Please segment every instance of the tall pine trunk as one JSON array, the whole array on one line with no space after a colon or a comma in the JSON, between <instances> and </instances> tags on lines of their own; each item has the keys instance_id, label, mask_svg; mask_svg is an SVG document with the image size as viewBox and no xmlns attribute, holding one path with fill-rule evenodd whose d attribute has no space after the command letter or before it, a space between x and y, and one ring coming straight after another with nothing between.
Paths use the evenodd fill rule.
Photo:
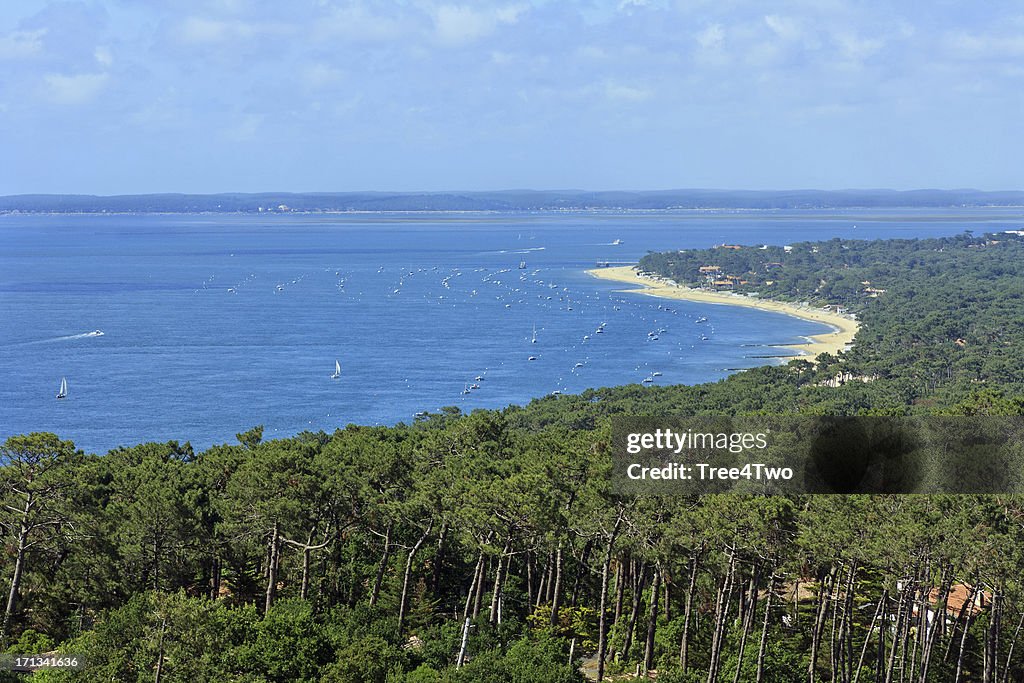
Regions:
<instances>
[{"instance_id":1,"label":"tall pine trunk","mask_svg":"<svg viewBox=\"0 0 1024 683\"><path fill-rule=\"evenodd\" d=\"M9 625L17 607L17 603L23 574L28 543L29 525L29 518L34 502L32 492L28 491L19 527L15 564L12 576L10 588L2 624L0 624L0 642L5 641Z\"/></svg>"},{"instance_id":2,"label":"tall pine trunk","mask_svg":"<svg viewBox=\"0 0 1024 683\"><path fill-rule=\"evenodd\" d=\"M398 629L400 633L404 625L408 598L408 592L412 566L415 556L420 549L432 530L433 524L432 519L423 533L408 553L406 560L403 576L402 588L400 598L398 621Z\"/></svg>"},{"instance_id":3,"label":"tall pine trunk","mask_svg":"<svg viewBox=\"0 0 1024 683\"><path fill-rule=\"evenodd\" d=\"M746 605L741 612L741 636L737 654L737 665L734 677L734 683L739 683L747 639L752 628L757 600L757 585L760 573L760 566L752 572L745 598ZM739 597L744 602L744 594Z\"/></svg>"},{"instance_id":4,"label":"tall pine trunk","mask_svg":"<svg viewBox=\"0 0 1024 683\"><path fill-rule=\"evenodd\" d=\"M920 678L921 683L926 683L931 660L931 654L943 622L945 618L945 606L948 600L951 585L952 577L946 578L946 571L944 567L940 579L940 593L938 597L937 606L932 618L931 623L927 628L925 642L922 653L921 673ZM928 609L927 599L924 606Z\"/></svg>"},{"instance_id":5,"label":"tall pine trunk","mask_svg":"<svg viewBox=\"0 0 1024 683\"><path fill-rule=\"evenodd\" d=\"M386 530L384 542L384 546L379 563L369 601L370 606L374 606L378 600L384 576L390 556L393 525L389 524Z\"/></svg>"},{"instance_id":6,"label":"tall pine trunk","mask_svg":"<svg viewBox=\"0 0 1024 683\"><path fill-rule=\"evenodd\" d=\"M884 610L885 603L887 599L887 590L883 589L883 592L876 609L863 643L861 653L854 672L853 683L859 683L860 672L871 640L871 635L874 631L877 623ZM881 628L879 630L879 638L884 637ZM878 673L876 670L876 677Z\"/></svg>"},{"instance_id":7,"label":"tall pine trunk","mask_svg":"<svg viewBox=\"0 0 1024 683\"><path fill-rule=\"evenodd\" d=\"M555 560L553 586L551 602L550 627L557 628L559 621L559 615L561 592L562 576L563 546L560 540L555 555Z\"/></svg>"},{"instance_id":8,"label":"tall pine trunk","mask_svg":"<svg viewBox=\"0 0 1024 683\"><path fill-rule=\"evenodd\" d=\"M898 595L897 611L893 634L893 641L889 653L885 674L885 683L892 683L897 653L900 643L903 626L903 622L910 619L905 616L906 598L906 587L904 587Z\"/></svg>"},{"instance_id":9,"label":"tall pine trunk","mask_svg":"<svg viewBox=\"0 0 1024 683\"><path fill-rule=\"evenodd\" d=\"M708 675L707 679L708 683L716 683L718 675L718 667L724 639L726 623L727 622L736 564L735 552L730 549L728 568L716 601L714 633L713 631Z\"/></svg>"},{"instance_id":10,"label":"tall pine trunk","mask_svg":"<svg viewBox=\"0 0 1024 683\"><path fill-rule=\"evenodd\" d=\"M645 648L644 661L643 669L645 673L651 670L653 666L655 639L658 614L659 591L662 578L662 573L660 563L654 567L654 577L652 583L649 617Z\"/></svg>"},{"instance_id":11,"label":"tall pine trunk","mask_svg":"<svg viewBox=\"0 0 1024 683\"><path fill-rule=\"evenodd\" d=\"M479 616L482 604L482 599L484 591L484 586L490 567L490 557L485 556L483 565L481 569L480 576L473 599L473 604L472 617L474 620Z\"/></svg>"},{"instance_id":12,"label":"tall pine trunk","mask_svg":"<svg viewBox=\"0 0 1024 683\"><path fill-rule=\"evenodd\" d=\"M835 579L837 568L832 567L819 584L818 601L813 629L808 670L808 677L809 683L814 683L816 675L816 669L823 629L827 618L831 592Z\"/></svg>"},{"instance_id":13,"label":"tall pine trunk","mask_svg":"<svg viewBox=\"0 0 1024 683\"><path fill-rule=\"evenodd\" d=\"M1010 670L1013 654L1013 652L1021 630L1024 625L1024 612L1022 612L1019 620L1008 648L1004 670L1003 679L1002 677L1003 683L1009 683Z\"/></svg>"},{"instance_id":14,"label":"tall pine trunk","mask_svg":"<svg viewBox=\"0 0 1024 683\"><path fill-rule=\"evenodd\" d=\"M277 582L277 572L279 561L279 525L275 522L273 526L269 546L269 552L267 576L267 584L265 598L265 613L269 612L276 598Z\"/></svg>"},{"instance_id":15,"label":"tall pine trunk","mask_svg":"<svg viewBox=\"0 0 1024 683\"><path fill-rule=\"evenodd\" d=\"M770 621L770 615L776 579L773 568L769 579L765 601L765 609L761 637L758 650L756 674L756 683L762 683L763 679L765 658Z\"/></svg>"},{"instance_id":16,"label":"tall pine trunk","mask_svg":"<svg viewBox=\"0 0 1024 683\"><path fill-rule=\"evenodd\" d=\"M632 643L634 631L638 618L642 600L642 595L645 585L645 568L642 562L638 562L635 558L632 561L633 565L632 576L633 574L632 600L631 609L625 632L622 659L627 661Z\"/></svg>"},{"instance_id":17,"label":"tall pine trunk","mask_svg":"<svg viewBox=\"0 0 1024 683\"><path fill-rule=\"evenodd\" d=\"M435 555L431 574L430 589L431 593L435 595L439 592L445 553L447 536L449 528L447 523L444 523L440 530L437 545L437 550Z\"/></svg>"},{"instance_id":18,"label":"tall pine trunk","mask_svg":"<svg viewBox=\"0 0 1024 683\"><path fill-rule=\"evenodd\" d=\"M602 681L604 676L605 662L607 651L608 630L607 619L607 599L613 550L615 542L622 519L622 515L620 512L608 538L602 569L599 605L599 620L597 666L597 681Z\"/></svg>"},{"instance_id":19,"label":"tall pine trunk","mask_svg":"<svg viewBox=\"0 0 1024 683\"><path fill-rule=\"evenodd\" d=\"M683 626L683 630L681 638L679 659L682 672L687 671L690 628L692 609L701 553L695 552L691 561L691 568L686 598L684 606Z\"/></svg>"},{"instance_id":20,"label":"tall pine trunk","mask_svg":"<svg viewBox=\"0 0 1024 683\"><path fill-rule=\"evenodd\" d=\"M475 566L472 580L468 590L464 609L462 617L464 621L472 616L470 612L472 606L473 600L475 596L478 583L481 579L484 557L483 550L478 554L478 559Z\"/></svg>"},{"instance_id":21,"label":"tall pine trunk","mask_svg":"<svg viewBox=\"0 0 1024 683\"><path fill-rule=\"evenodd\" d=\"M615 606L613 620L613 625L617 625L621 617L624 595L625 575L625 566L624 559L620 556L616 561L615 579L616 589Z\"/></svg>"},{"instance_id":22,"label":"tall pine trunk","mask_svg":"<svg viewBox=\"0 0 1024 683\"><path fill-rule=\"evenodd\" d=\"M495 625L499 623L499 616L500 612L499 608L502 592L504 576L507 571L507 565L510 561L510 555L512 538L509 534L501 555L498 560L489 614L489 623Z\"/></svg>"}]
</instances>

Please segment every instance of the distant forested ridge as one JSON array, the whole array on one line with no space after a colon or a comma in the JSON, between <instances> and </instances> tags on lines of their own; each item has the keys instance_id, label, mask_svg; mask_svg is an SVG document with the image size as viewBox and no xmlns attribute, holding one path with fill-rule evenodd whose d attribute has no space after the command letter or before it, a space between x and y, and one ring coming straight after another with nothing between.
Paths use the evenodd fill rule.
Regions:
<instances>
[{"instance_id":1,"label":"distant forested ridge","mask_svg":"<svg viewBox=\"0 0 1024 683\"><path fill-rule=\"evenodd\" d=\"M932 190L833 190L745 191L698 189L652 191L515 190L462 192L390 192L155 194L105 196L42 194L0 196L0 212L135 213L157 212L164 213L224 212L261 213L341 211L503 211L617 209L648 210L720 208L753 209L774 209L922 207L951 207L1024 206L1024 191Z\"/></svg>"},{"instance_id":2,"label":"distant forested ridge","mask_svg":"<svg viewBox=\"0 0 1024 683\"><path fill-rule=\"evenodd\" d=\"M740 372L718 382L696 386L607 388L541 399L526 406L461 415L454 407L396 427L354 427L264 442L259 426L198 454L187 442L147 443L93 456L45 432L8 439L0 448L0 531L3 535L3 647L7 652L84 654L85 671L37 674L38 680L452 682L566 683L656 669L660 683L947 681L1001 683L1024 678L1024 499L1011 496L848 496L623 498L610 491L610 416L620 414L1024 414L1024 241L1017 235L963 236L940 239L801 243L776 251L753 246L649 254L641 267L698 286L730 287L818 305L844 306L864 323L850 352Z\"/></svg>"}]
</instances>

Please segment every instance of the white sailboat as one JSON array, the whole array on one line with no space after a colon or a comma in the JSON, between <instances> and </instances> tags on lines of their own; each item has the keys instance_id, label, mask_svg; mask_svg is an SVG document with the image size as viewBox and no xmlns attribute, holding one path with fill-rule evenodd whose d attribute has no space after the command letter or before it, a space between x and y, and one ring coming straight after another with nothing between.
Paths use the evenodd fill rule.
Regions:
<instances>
[{"instance_id":1,"label":"white sailboat","mask_svg":"<svg viewBox=\"0 0 1024 683\"><path fill-rule=\"evenodd\" d=\"M341 376L341 372L340 361L336 360L334 373L331 375L331 379L337 379Z\"/></svg>"},{"instance_id":2,"label":"white sailboat","mask_svg":"<svg viewBox=\"0 0 1024 683\"><path fill-rule=\"evenodd\" d=\"M534 324L532 337L531 342L532 343L537 343L537 338L536 327Z\"/></svg>"},{"instance_id":3,"label":"white sailboat","mask_svg":"<svg viewBox=\"0 0 1024 683\"><path fill-rule=\"evenodd\" d=\"M56 396L57 399L63 399L67 397L68 392L66 378L62 377L59 390Z\"/></svg>"}]
</instances>

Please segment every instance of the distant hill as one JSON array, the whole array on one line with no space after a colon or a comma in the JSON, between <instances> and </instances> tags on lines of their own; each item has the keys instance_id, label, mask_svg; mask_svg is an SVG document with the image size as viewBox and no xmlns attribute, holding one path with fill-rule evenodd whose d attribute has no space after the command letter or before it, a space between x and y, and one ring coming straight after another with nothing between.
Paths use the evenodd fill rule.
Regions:
<instances>
[{"instance_id":1,"label":"distant hill","mask_svg":"<svg viewBox=\"0 0 1024 683\"><path fill-rule=\"evenodd\" d=\"M107 196L36 194L0 196L0 211L90 213L115 212L161 212L178 213L211 212L249 213L295 211L306 212L329 211L505 211L602 209L662 210L667 209L731 208L742 209L865 208L979 206L1024 206L1024 191L932 190L817 190L749 191L682 189L655 191L551 191L517 190L474 192L424 192L258 193L190 194L152 194Z\"/></svg>"}]
</instances>

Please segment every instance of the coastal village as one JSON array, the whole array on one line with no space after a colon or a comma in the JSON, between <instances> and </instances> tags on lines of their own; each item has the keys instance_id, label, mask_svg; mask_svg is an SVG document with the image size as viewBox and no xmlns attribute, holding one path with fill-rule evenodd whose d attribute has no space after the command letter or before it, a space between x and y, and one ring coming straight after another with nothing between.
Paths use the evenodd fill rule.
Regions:
<instances>
[{"instance_id":1,"label":"coastal village","mask_svg":"<svg viewBox=\"0 0 1024 683\"><path fill-rule=\"evenodd\" d=\"M761 291L748 291L751 286L772 288L776 285L778 276L786 265L780 260L765 260L758 269L748 268L743 272L730 272L730 268L714 264L705 264L698 266L697 271L699 275L699 287L706 290L720 292L735 292L745 288L748 296L761 296ZM748 247L732 244L715 245L714 249L729 252L738 252L742 250L759 252L776 251L781 248L762 245L758 247ZM867 298L876 298L886 293L886 289L873 286L871 280L861 280L860 294ZM841 304L827 304L822 306L823 310L832 311L840 315L849 314L849 307ZM780 249L785 256L791 254L795 248L791 245L785 245ZM823 279L813 293L817 294L825 283ZM812 253L818 253L818 247L811 247ZM811 305L808 301L801 305Z\"/></svg>"}]
</instances>

